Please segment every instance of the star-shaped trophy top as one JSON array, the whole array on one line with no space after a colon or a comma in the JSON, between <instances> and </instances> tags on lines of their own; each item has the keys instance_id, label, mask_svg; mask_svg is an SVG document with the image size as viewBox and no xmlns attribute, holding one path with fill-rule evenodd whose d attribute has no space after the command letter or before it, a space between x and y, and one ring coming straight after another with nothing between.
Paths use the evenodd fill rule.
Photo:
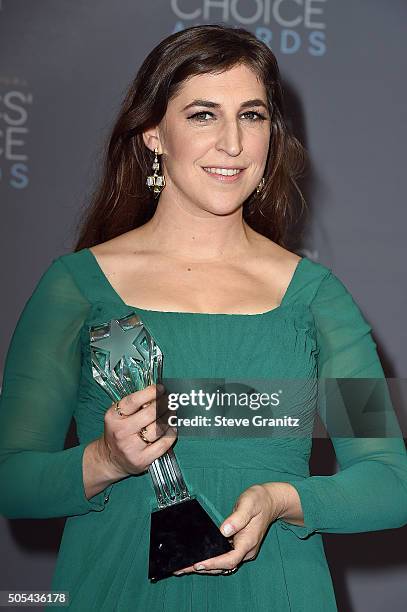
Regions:
<instances>
[{"instance_id":1,"label":"star-shaped trophy top","mask_svg":"<svg viewBox=\"0 0 407 612\"><path fill-rule=\"evenodd\" d=\"M122 328L116 319L110 320L110 333L108 337L92 342L91 346L100 350L109 352L110 370L113 370L124 355L129 358L133 357L139 360L143 360L146 356L141 352L142 348L140 339L137 341L140 335L146 333L143 325L132 327L126 330Z\"/></svg>"}]
</instances>

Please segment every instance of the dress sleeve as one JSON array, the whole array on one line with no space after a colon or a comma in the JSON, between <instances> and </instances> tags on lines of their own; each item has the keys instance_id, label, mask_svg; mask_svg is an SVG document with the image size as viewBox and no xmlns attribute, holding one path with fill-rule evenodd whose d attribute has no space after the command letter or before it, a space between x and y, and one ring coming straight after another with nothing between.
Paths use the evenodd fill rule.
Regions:
<instances>
[{"instance_id":1,"label":"dress sleeve","mask_svg":"<svg viewBox=\"0 0 407 612\"><path fill-rule=\"evenodd\" d=\"M85 494L82 461L86 443L64 450L64 444L77 401L81 368L80 331L91 306L79 290L64 263L59 258L54 260L42 276L20 315L7 352L0 403L0 514L8 518L46 518L85 514L91 511L103 511L107 488L88 500Z\"/></svg>"},{"instance_id":2,"label":"dress sleeve","mask_svg":"<svg viewBox=\"0 0 407 612\"><path fill-rule=\"evenodd\" d=\"M297 526L281 519L281 526L292 531L300 538L305 538L315 532L338 533L367 532L401 527L407 524L407 452L397 417L389 398L383 411L393 433L391 437L337 437L330 435L339 468L336 474L328 476L311 476L301 481L289 482L298 490L304 515L304 526ZM330 270L321 282L311 305L316 326L319 351L318 358L318 378L331 381L341 378L383 379L384 387L387 391L387 385L369 325L346 287ZM325 421L325 409L321 417L329 434L329 419ZM326 406L327 412L337 409L336 401L333 406ZM329 405L330 397L326 393L326 400Z\"/></svg>"}]
</instances>

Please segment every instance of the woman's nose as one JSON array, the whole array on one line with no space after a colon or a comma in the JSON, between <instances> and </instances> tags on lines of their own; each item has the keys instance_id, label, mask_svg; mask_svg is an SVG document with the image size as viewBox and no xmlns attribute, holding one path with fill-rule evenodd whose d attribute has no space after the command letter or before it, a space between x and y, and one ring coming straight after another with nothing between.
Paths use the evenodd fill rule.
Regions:
<instances>
[{"instance_id":1,"label":"woman's nose","mask_svg":"<svg viewBox=\"0 0 407 612\"><path fill-rule=\"evenodd\" d=\"M217 143L216 147L218 150L222 150L228 153L229 155L236 156L240 154L242 150L242 138L241 134L240 127L236 121L231 120L225 122L222 127L218 135Z\"/></svg>"}]
</instances>

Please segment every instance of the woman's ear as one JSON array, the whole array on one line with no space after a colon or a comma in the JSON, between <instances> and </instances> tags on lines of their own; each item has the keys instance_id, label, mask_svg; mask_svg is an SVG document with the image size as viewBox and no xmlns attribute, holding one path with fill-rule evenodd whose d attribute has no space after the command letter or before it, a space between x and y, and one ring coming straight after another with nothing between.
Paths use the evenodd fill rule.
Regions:
<instances>
[{"instance_id":1,"label":"woman's ear","mask_svg":"<svg viewBox=\"0 0 407 612\"><path fill-rule=\"evenodd\" d=\"M158 132L156 128L146 131L142 133L144 143L153 153L156 147L161 156L162 150L160 138Z\"/></svg>"}]
</instances>

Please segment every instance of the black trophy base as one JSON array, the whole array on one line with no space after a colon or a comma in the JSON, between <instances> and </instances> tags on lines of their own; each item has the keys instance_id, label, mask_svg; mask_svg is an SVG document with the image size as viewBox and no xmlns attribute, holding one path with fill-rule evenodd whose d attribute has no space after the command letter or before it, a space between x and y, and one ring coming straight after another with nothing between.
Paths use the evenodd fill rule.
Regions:
<instances>
[{"instance_id":1,"label":"black trophy base","mask_svg":"<svg viewBox=\"0 0 407 612\"><path fill-rule=\"evenodd\" d=\"M192 498L163 509L154 510L151 515L149 569L148 579L153 582L169 576L176 571L200 561L232 551L233 547L229 541L221 532L196 498Z\"/></svg>"}]
</instances>

